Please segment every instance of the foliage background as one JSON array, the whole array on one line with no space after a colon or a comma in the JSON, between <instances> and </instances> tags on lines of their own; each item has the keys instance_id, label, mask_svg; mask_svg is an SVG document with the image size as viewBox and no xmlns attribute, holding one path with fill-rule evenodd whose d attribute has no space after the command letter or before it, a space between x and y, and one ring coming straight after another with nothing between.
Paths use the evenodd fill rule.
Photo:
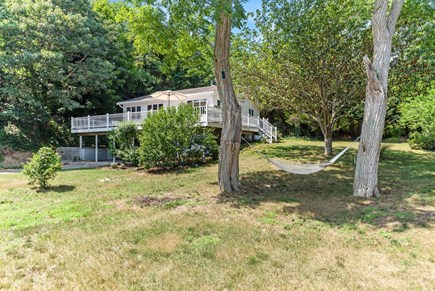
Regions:
<instances>
[{"instance_id":1,"label":"foliage background","mask_svg":"<svg viewBox=\"0 0 435 291\"><path fill-rule=\"evenodd\" d=\"M212 9L198 7L200 2L171 1L47 0L2 0L0 4L0 146L16 149L35 150L43 145L59 146L77 145L78 141L70 133L70 117L117 112L116 102L160 90L190 88L210 85L214 81L212 53L209 45L213 43ZM340 104L335 102L348 98L339 112L340 118L334 125L335 136L358 135L362 118L362 99L365 83L361 56L371 54L370 11L373 1L298 0L294 1L274 0L265 2L260 10L250 15L237 14L237 25L242 28L233 30L232 72L238 92L253 100L261 109L261 113L279 127L284 135L320 137L321 132L312 117L316 114L327 121L328 117L312 110L321 105L328 110ZM389 101L385 137L407 136L416 130L401 121L406 111L401 110L403 103L408 103L419 96L427 96L434 87L433 77L435 58L433 51L435 35L435 3L431 0L407 0L404 5L394 37L389 89ZM192 9L189 24L179 17L187 9ZM244 1L236 1L240 12ZM317 60L323 62L314 66L309 63ZM328 78L338 71L338 79ZM247 28L246 21L257 24ZM315 96L327 96L324 101ZM319 90L325 90L326 94L319 95ZM349 66L341 68L343 62Z\"/></svg>"}]
</instances>

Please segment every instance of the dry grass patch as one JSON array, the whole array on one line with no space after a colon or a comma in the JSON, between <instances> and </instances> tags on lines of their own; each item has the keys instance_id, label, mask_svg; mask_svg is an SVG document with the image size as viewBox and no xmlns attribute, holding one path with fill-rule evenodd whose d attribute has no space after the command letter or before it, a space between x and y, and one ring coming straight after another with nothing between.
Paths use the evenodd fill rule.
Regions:
<instances>
[{"instance_id":1,"label":"dry grass patch","mask_svg":"<svg viewBox=\"0 0 435 291\"><path fill-rule=\"evenodd\" d=\"M165 254L170 254L174 252L179 246L182 242L181 238L177 235L172 233L166 233L159 235L148 240L147 245L146 245L149 250Z\"/></svg>"}]
</instances>

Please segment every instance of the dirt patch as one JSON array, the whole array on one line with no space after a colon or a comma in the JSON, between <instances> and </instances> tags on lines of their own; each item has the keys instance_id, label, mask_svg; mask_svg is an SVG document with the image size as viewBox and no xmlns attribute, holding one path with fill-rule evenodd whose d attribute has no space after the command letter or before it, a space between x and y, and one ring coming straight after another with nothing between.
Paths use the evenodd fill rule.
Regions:
<instances>
[{"instance_id":1,"label":"dirt patch","mask_svg":"<svg viewBox=\"0 0 435 291\"><path fill-rule=\"evenodd\" d=\"M31 159L32 153L29 151L17 151L10 149L3 149L1 153L2 157L3 155L3 160L4 161L0 162L0 166L7 167L21 167L22 164L27 162L30 157Z\"/></svg>"},{"instance_id":2,"label":"dirt patch","mask_svg":"<svg viewBox=\"0 0 435 291\"><path fill-rule=\"evenodd\" d=\"M175 206L184 204L185 199L178 197L170 195L165 196L161 197L154 197L148 196L144 195L146 196L141 196L136 198L135 200L141 207L152 206L164 206L173 205Z\"/></svg>"}]
</instances>

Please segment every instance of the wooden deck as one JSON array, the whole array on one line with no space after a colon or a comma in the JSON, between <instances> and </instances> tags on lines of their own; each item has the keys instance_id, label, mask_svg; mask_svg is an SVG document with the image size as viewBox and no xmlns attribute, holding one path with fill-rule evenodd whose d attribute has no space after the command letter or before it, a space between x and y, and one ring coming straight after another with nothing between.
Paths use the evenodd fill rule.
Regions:
<instances>
[{"instance_id":1,"label":"wooden deck","mask_svg":"<svg viewBox=\"0 0 435 291\"><path fill-rule=\"evenodd\" d=\"M132 112L109 114L93 116L77 117L71 119L71 132L81 135L103 135L117 127L120 122L125 121L133 121L140 127L144 119L154 112L152 111L143 111L141 112ZM252 116L242 115L242 130L249 133L260 134L270 142L277 140L277 129L266 120L263 118ZM200 121L201 125L216 128L222 128L222 111L218 108L205 106L199 108Z\"/></svg>"}]
</instances>

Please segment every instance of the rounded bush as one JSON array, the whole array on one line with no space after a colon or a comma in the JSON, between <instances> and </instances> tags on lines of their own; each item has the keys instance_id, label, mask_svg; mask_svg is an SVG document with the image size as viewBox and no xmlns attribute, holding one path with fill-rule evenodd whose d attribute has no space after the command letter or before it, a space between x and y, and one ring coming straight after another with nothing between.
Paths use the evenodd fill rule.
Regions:
<instances>
[{"instance_id":1,"label":"rounded bush","mask_svg":"<svg viewBox=\"0 0 435 291\"><path fill-rule=\"evenodd\" d=\"M154 113L146 119L144 121L140 135L140 154L143 165L147 168L157 167L164 168L170 168L194 164L216 156L218 149L215 136L206 128L200 125L198 110L187 104L183 104L177 108L173 107L162 109Z\"/></svg>"},{"instance_id":2,"label":"rounded bush","mask_svg":"<svg viewBox=\"0 0 435 291\"><path fill-rule=\"evenodd\" d=\"M31 159L28 163L24 164L23 173L30 178L30 184L37 184L39 187L44 188L48 187L48 182L55 177L57 173L62 167L61 159L59 155L51 148L47 147L42 147L33 155Z\"/></svg>"}]
</instances>

